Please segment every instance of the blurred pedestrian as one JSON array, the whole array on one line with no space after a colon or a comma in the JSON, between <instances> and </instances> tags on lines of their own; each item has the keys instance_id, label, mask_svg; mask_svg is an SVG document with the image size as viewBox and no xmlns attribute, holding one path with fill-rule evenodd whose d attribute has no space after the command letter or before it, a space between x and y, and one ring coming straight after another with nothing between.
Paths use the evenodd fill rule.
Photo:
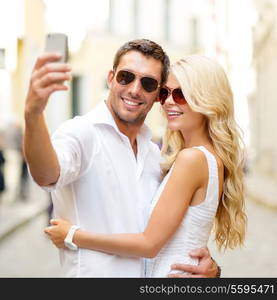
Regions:
<instances>
[{"instance_id":1,"label":"blurred pedestrian","mask_svg":"<svg viewBox=\"0 0 277 300\"><path fill-rule=\"evenodd\" d=\"M18 182L18 186L16 186L16 199L22 200L26 200L28 197L28 190L29 176L27 164L24 157L23 152L23 129L21 124L16 118L12 118L12 119L9 123L6 134L7 144L7 148L11 150L14 150L17 156L18 160Z\"/></svg>"},{"instance_id":2,"label":"blurred pedestrian","mask_svg":"<svg viewBox=\"0 0 277 300\"><path fill-rule=\"evenodd\" d=\"M3 132L1 129L0 134L0 202L1 204L3 193L5 192L6 188L5 175L5 171L4 169L6 160L5 158L4 151L5 141Z\"/></svg>"},{"instance_id":3,"label":"blurred pedestrian","mask_svg":"<svg viewBox=\"0 0 277 300\"><path fill-rule=\"evenodd\" d=\"M0 149L0 202L2 199L2 195L5 190L6 186L5 185L5 180L4 171L5 159L4 154L2 149Z\"/></svg>"},{"instance_id":4,"label":"blurred pedestrian","mask_svg":"<svg viewBox=\"0 0 277 300\"><path fill-rule=\"evenodd\" d=\"M19 194L19 198L23 200L26 200L28 196L28 187L29 187L28 183L29 177L27 164L25 159L23 155L23 151L21 151L20 176Z\"/></svg>"}]
</instances>

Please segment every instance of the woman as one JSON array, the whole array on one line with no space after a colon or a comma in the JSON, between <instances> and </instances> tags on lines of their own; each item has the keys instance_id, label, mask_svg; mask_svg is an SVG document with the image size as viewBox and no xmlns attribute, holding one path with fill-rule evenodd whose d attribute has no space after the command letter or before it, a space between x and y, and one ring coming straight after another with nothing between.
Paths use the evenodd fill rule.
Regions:
<instances>
[{"instance_id":1,"label":"woman","mask_svg":"<svg viewBox=\"0 0 277 300\"><path fill-rule=\"evenodd\" d=\"M162 169L164 178L151 206L151 216L144 232L140 233L120 234L96 234L79 230L75 231L73 242L79 247L127 256L137 256L151 258L147 262L147 277L165 277L169 273L172 262L192 264L196 265L198 261L187 255L192 249L206 247L213 225L215 233L215 238L219 249L233 248L244 243L246 225L246 216L244 212L243 177L243 155L241 139L234 117L233 96L227 77L222 67L212 60L206 57L198 55L193 55L181 60L172 66L167 83L160 91L159 100L168 121L167 130L164 138L162 151L164 158ZM56 246L64 248L64 240L71 226L66 220L51 220L52 226L45 229Z\"/></svg>"}]
</instances>

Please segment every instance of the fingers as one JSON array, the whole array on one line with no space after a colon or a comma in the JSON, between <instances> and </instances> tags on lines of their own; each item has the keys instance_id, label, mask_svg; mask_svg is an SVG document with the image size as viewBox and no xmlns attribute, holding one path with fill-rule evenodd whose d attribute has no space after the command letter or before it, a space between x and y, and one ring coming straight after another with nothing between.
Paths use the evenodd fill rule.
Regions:
<instances>
[{"instance_id":1,"label":"fingers","mask_svg":"<svg viewBox=\"0 0 277 300\"><path fill-rule=\"evenodd\" d=\"M58 61L62 56L60 53L44 53L38 57L33 69L35 70L39 69L44 65L47 63L52 62Z\"/></svg>"},{"instance_id":2,"label":"fingers","mask_svg":"<svg viewBox=\"0 0 277 300\"><path fill-rule=\"evenodd\" d=\"M45 228L44 231L45 233L49 235L51 231L51 227L53 226L49 226Z\"/></svg>"},{"instance_id":3,"label":"fingers","mask_svg":"<svg viewBox=\"0 0 277 300\"><path fill-rule=\"evenodd\" d=\"M66 225L71 226L70 222L66 221L68 220L62 219L51 219L50 222L50 224L55 225L60 225L60 227Z\"/></svg>"},{"instance_id":4,"label":"fingers","mask_svg":"<svg viewBox=\"0 0 277 300\"><path fill-rule=\"evenodd\" d=\"M185 272L194 273L199 273L199 266L186 264L175 264L171 266L172 271L173 270L177 270ZM174 275L176 275L175 273Z\"/></svg>"},{"instance_id":5,"label":"fingers","mask_svg":"<svg viewBox=\"0 0 277 300\"><path fill-rule=\"evenodd\" d=\"M49 238L52 242L57 248L65 248L64 241L60 237L56 235L55 231L56 227L54 226L49 226L45 228L44 231L48 236ZM52 220L49 222L54 221L54 223L58 223L58 220Z\"/></svg>"},{"instance_id":6,"label":"fingers","mask_svg":"<svg viewBox=\"0 0 277 300\"><path fill-rule=\"evenodd\" d=\"M200 249L196 249L192 251L189 253L191 257L196 258L210 257L210 252L209 254L208 248L198 248Z\"/></svg>"},{"instance_id":7,"label":"fingers","mask_svg":"<svg viewBox=\"0 0 277 300\"><path fill-rule=\"evenodd\" d=\"M70 74L71 69L68 64L60 63L49 63L57 60L61 56L54 53L47 53L42 55L38 58L32 73L30 84L30 95L34 95L29 99L39 99L43 100L48 99L49 95L55 91L67 90L69 88L64 85L64 81L71 80L71 72ZM42 101L44 106L44 101Z\"/></svg>"},{"instance_id":8,"label":"fingers","mask_svg":"<svg viewBox=\"0 0 277 300\"><path fill-rule=\"evenodd\" d=\"M46 88L52 84L63 86L63 82L71 79L71 76L67 73L49 73L40 80L39 84L41 88ZM66 87L65 84L64 87Z\"/></svg>"},{"instance_id":9,"label":"fingers","mask_svg":"<svg viewBox=\"0 0 277 300\"><path fill-rule=\"evenodd\" d=\"M54 225L58 225L59 223L59 219L51 219L50 222L50 224Z\"/></svg>"},{"instance_id":10,"label":"fingers","mask_svg":"<svg viewBox=\"0 0 277 300\"><path fill-rule=\"evenodd\" d=\"M52 53L48 53L39 57L36 63L31 77L29 89L27 95L25 107L26 116L32 118L33 115L41 114L44 110L48 102L50 96L53 92L58 91L65 91L69 88L63 83L66 81L71 79L71 75L70 73L71 69L68 64L60 63L46 63L51 61L55 61L61 56Z\"/></svg>"},{"instance_id":11,"label":"fingers","mask_svg":"<svg viewBox=\"0 0 277 300\"><path fill-rule=\"evenodd\" d=\"M41 67L41 68L35 70L32 75L32 80L34 81L39 80L45 77L46 75L54 73L59 73L63 74L66 73L70 76L69 72L71 71L71 67L67 64L61 63L52 63L50 64L46 64L42 66Z\"/></svg>"},{"instance_id":12,"label":"fingers","mask_svg":"<svg viewBox=\"0 0 277 300\"><path fill-rule=\"evenodd\" d=\"M62 85L64 81L71 80L71 72L70 74L71 69L69 65L60 63L58 64L52 63L54 64L49 64L45 65L33 72L31 80L33 87L38 90L49 86L52 84L60 84Z\"/></svg>"},{"instance_id":13,"label":"fingers","mask_svg":"<svg viewBox=\"0 0 277 300\"><path fill-rule=\"evenodd\" d=\"M181 274L183 273L172 274L171 273L169 277L190 277L197 278L210 277L214 277L214 274L216 274L217 268L214 267L214 263L212 259L211 258L209 251L207 247L203 248L196 249L190 252L190 256L194 258L197 258L199 261L198 265L182 264L175 264L171 266L171 269L190 273L188 274Z\"/></svg>"},{"instance_id":14,"label":"fingers","mask_svg":"<svg viewBox=\"0 0 277 300\"><path fill-rule=\"evenodd\" d=\"M49 226L45 228L44 231L46 234L50 235L52 233L55 226ZM52 219L51 221L50 219L50 224L53 225L58 225L59 220L57 219Z\"/></svg>"},{"instance_id":15,"label":"fingers","mask_svg":"<svg viewBox=\"0 0 277 300\"><path fill-rule=\"evenodd\" d=\"M67 86L59 84L54 84L45 89L44 94L42 94L46 97L44 98L48 98L53 92L58 91L65 91L69 88Z\"/></svg>"},{"instance_id":16,"label":"fingers","mask_svg":"<svg viewBox=\"0 0 277 300\"><path fill-rule=\"evenodd\" d=\"M186 274L169 274L168 277L171 278L204 278L207 276L202 275Z\"/></svg>"}]
</instances>

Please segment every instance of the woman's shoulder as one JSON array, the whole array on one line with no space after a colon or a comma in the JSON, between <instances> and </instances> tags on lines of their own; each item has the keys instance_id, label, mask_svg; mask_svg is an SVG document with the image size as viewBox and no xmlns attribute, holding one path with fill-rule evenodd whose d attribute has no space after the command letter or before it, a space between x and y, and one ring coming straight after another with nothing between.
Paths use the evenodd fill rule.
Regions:
<instances>
[{"instance_id":1,"label":"woman's shoulder","mask_svg":"<svg viewBox=\"0 0 277 300\"><path fill-rule=\"evenodd\" d=\"M185 148L179 152L174 163L174 173L179 176L184 178L188 178L189 175L190 179L196 182L201 183L206 179L208 172L207 165L207 161L204 153L198 149L194 148Z\"/></svg>"},{"instance_id":2,"label":"woman's shoulder","mask_svg":"<svg viewBox=\"0 0 277 300\"><path fill-rule=\"evenodd\" d=\"M196 188L200 187L206 182L208 173L207 162L205 155L203 152L196 148L186 148L181 150L178 154L174 163L172 173L175 178L181 179L186 183L190 182Z\"/></svg>"},{"instance_id":3,"label":"woman's shoulder","mask_svg":"<svg viewBox=\"0 0 277 300\"><path fill-rule=\"evenodd\" d=\"M190 165L191 166L198 165L198 166L203 164L206 160L205 154L200 150L197 148L185 148L180 151L177 156L176 159L175 163L182 164Z\"/></svg>"}]
</instances>

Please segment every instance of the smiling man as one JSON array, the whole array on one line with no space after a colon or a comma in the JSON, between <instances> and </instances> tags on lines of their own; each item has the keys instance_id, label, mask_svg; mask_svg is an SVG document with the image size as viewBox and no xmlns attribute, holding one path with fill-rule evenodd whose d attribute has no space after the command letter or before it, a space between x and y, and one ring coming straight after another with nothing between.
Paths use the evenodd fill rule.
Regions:
<instances>
[{"instance_id":1,"label":"smiling man","mask_svg":"<svg viewBox=\"0 0 277 300\"><path fill-rule=\"evenodd\" d=\"M151 132L143 122L157 98L160 88L166 82L169 66L169 58L159 45L146 39L127 42L116 53L112 70L109 72L107 80L110 91L107 100L102 102L94 109L82 116L78 116L62 124L50 139L43 113L50 95L55 91L68 89L62 82L71 78L69 65L61 63L48 63L57 61L60 57L56 54L44 54L38 58L33 71L25 107L25 121L24 150L31 174L35 181L44 188L51 191L55 218L65 219L76 225L70 231L65 241L66 249L60 249L62 267L64 276L77 277L140 277L145 275L145 259L134 257L125 257L79 248L71 241L75 231L80 226L83 230L105 233L116 233L139 232L144 228L147 220L149 205L160 183L160 154L158 146L151 141ZM216 276L217 268L206 249L200 249L196 254L200 260L199 266L180 266L181 270L191 271L198 276Z\"/></svg>"}]
</instances>

